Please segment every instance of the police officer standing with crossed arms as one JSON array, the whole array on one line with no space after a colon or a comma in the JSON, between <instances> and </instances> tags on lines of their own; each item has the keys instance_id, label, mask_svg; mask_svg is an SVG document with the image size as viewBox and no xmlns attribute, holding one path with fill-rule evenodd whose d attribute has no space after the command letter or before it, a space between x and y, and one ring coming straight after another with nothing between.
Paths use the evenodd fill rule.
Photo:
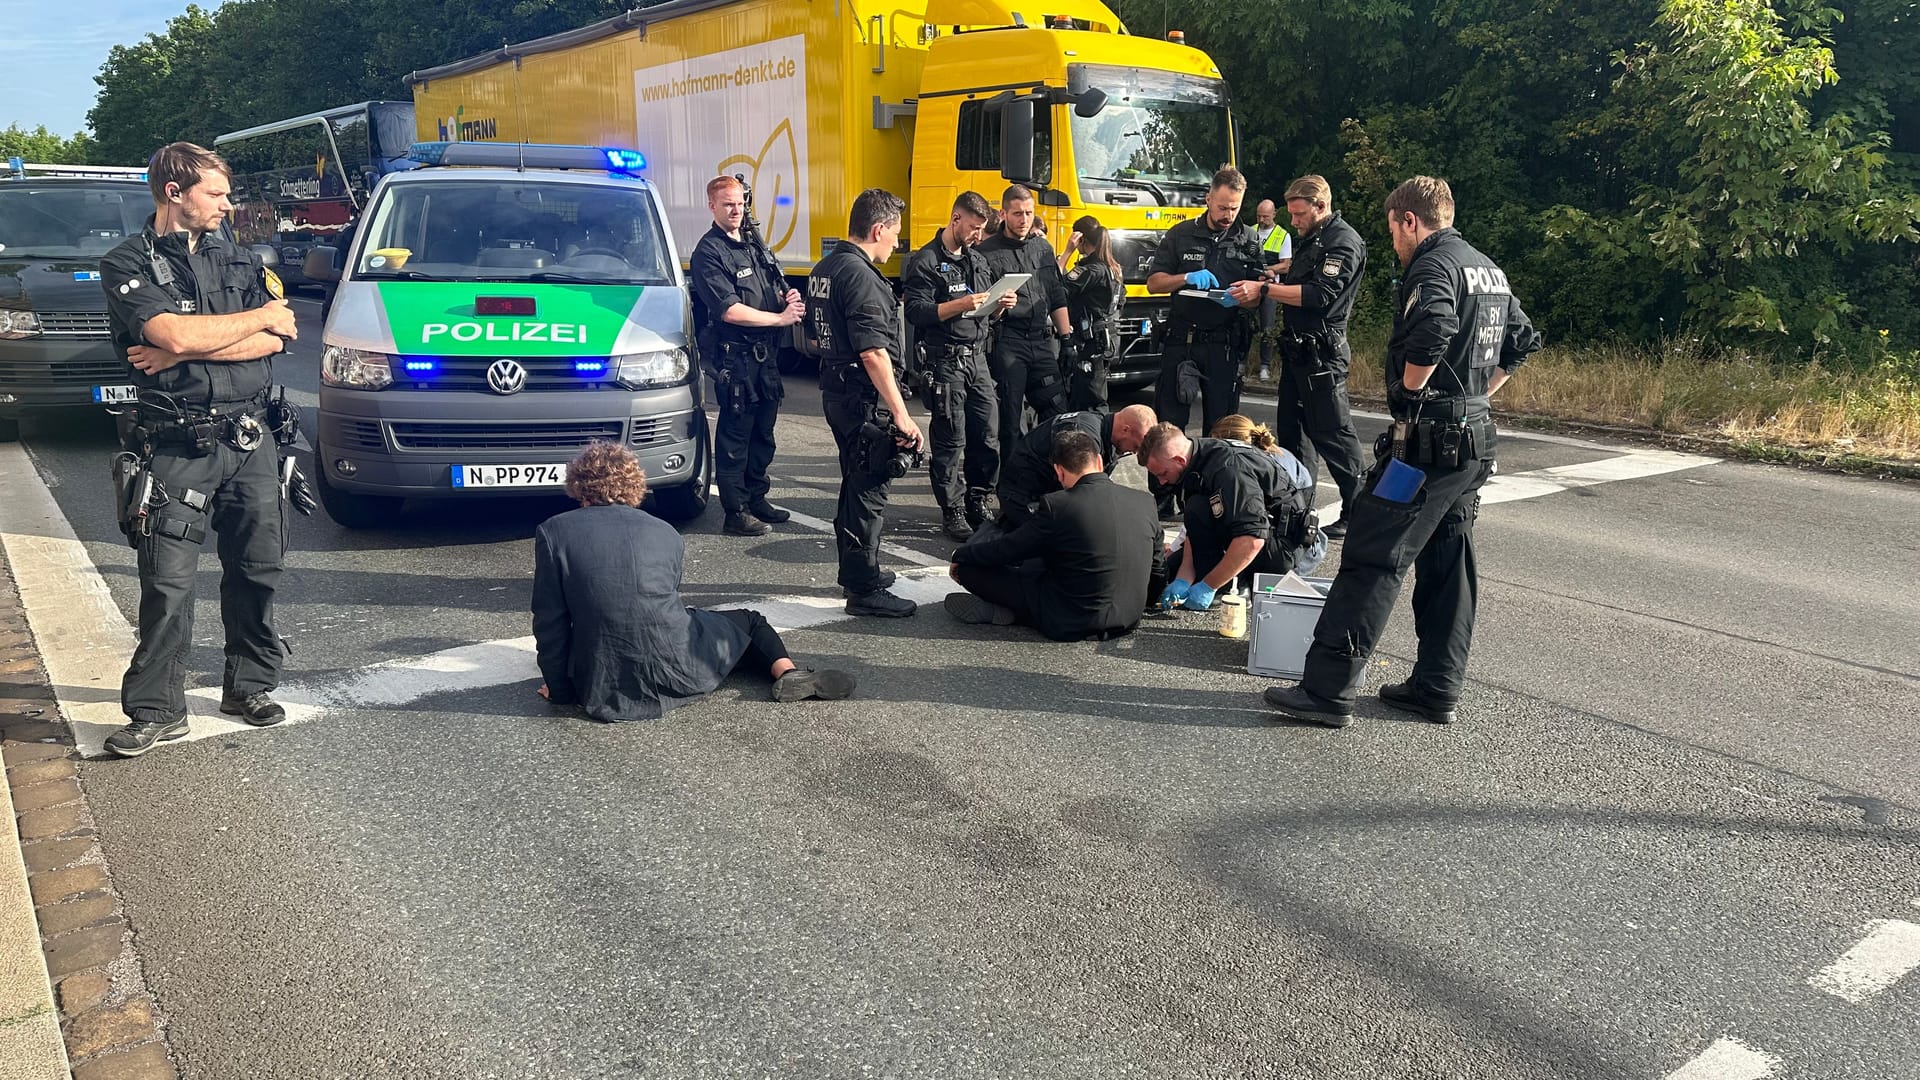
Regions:
<instances>
[{"instance_id":1,"label":"police officer standing with crossed arms","mask_svg":"<svg viewBox=\"0 0 1920 1080\"><path fill-rule=\"evenodd\" d=\"M1390 233L1406 273L1399 289L1385 372L1393 426L1376 448L1379 458L1349 511L1351 529L1297 687L1267 689L1264 699L1284 716L1332 727L1346 727L1367 665L1410 569L1418 578L1413 601L1418 650L1410 679L1381 687L1380 696L1389 705L1442 724L1452 722L1463 686L1475 615L1477 572L1471 535L1483 486L1493 473L1496 435L1488 400L1541 343L1501 270L1452 229L1455 203L1446 181L1419 175L1401 184L1385 201Z\"/></svg>"},{"instance_id":2,"label":"police officer standing with crossed arms","mask_svg":"<svg viewBox=\"0 0 1920 1080\"><path fill-rule=\"evenodd\" d=\"M300 511L311 514L313 498L295 467L283 473L277 445L293 441L294 414L284 401L270 402L271 362L297 331L277 278L253 255L220 235L229 210L230 170L217 154L181 141L161 148L148 163L148 180L157 208L142 232L109 252L100 263L115 348L132 365L139 396L126 446L114 465L124 527L139 556L138 642L122 685L122 706L130 722L104 742L108 752L130 758L189 732L184 682L193 636L195 579L201 546L210 527L218 536L225 660L220 710L259 727L284 721L285 709L273 700L286 647L272 625L272 603L284 556L283 483Z\"/></svg>"},{"instance_id":3,"label":"police officer standing with crossed arms","mask_svg":"<svg viewBox=\"0 0 1920 1080\"><path fill-rule=\"evenodd\" d=\"M1346 506L1352 506L1365 465L1351 415L1347 383L1351 355L1345 331L1366 263L1364 239L1331 208L1331 190L1324 178L1311 174L1291 183L1285 197L1291 223L1301 236L1301 245L1278 284L1263 286L1263 297L1280 305L1283 322L1275 433L1281 445L1314 471L1316 447ZM1348 529L1344 516L1324 530L1329 537L1342 538Z\"/></svg>"},{"instance_id":4,"label":"police officer standing with crossed arms","mask_svg":"<svg viewBox=\"0 0 1920 1080\"><path fill-rule=\"evenodd\" d=\"M894 252L902 224L904 201L881 188L863 190L851 206L848 235L815 268L808 281L806 331L813 350L821 357L820 379L825 416L838 447L842 481L834 520L839 576L849 615L909 617L918 605L888 591L895 576L879 567L879 550L892 472L874 465L920 447L923 434L909 414L898 384L903 351L894 293L876 265Z\"/></svg>"},{"instance_id":5,"label":"police officer standing with crossed arms","mask_svg":"<svg viewBox=\"0 0 1920 1080\"><path fill-rule=\"evenodd\" d=\"M714 376L718 399L715 441L715 477L725 515L723 529L729 535L760 536L791 517L789 512L768 502L768 470L776 450L775 428L784 390L777 363L782 331L802 319L806 306L798 291L789 288L769 252L742 234L747 208L744 185L732 176L718 176L707 184L708 205L715 224L699 240L689 262L696 313L701 316L700 349Z\"/></svg>"}]
</instances>

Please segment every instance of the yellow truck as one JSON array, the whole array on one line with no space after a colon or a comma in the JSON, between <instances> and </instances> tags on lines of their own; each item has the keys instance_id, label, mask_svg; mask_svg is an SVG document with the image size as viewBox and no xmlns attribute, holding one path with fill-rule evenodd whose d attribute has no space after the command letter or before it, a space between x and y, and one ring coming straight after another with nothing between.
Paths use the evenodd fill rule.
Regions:
<instances>
[{"instance_id":1,"label":"yellow truck","mask_svg":"<svg viewBox=\"0 0 1920 1080\"><path fill-rule=\"evenodd\" d=\"M971 188L994 202L1010 181L1033 186L1048 235L1060 246L1074 219L1090 213L1109 228L1129 287L1115 385L1149 381L1159 362L1154 327L1165 319L1166 298L1146 295L1147 263L1169 225L1200 213L1212 172L1235 157L1227 87L1213 61L1169 32L1169 40L1133 35L1100 0L899 0L863 7L848 0L674 0L583 27L411 74L420 140L561 143L631 147L647 158L646 174L661 194L683 262L710 223L704 187L715 174L743 174L753 189L764 234L789 276L803 276L844 232L848 207L859 190L878 185L905 197L909 207L901 254L927 242L947 220L954 195Z\"/></svg>"}]
</instances>

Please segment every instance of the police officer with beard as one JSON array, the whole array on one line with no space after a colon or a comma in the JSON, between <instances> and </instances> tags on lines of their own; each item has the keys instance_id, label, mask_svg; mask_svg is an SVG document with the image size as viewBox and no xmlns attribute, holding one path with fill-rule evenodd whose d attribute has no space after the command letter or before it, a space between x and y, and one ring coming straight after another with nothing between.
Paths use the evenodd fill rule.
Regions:
<instances>
[{"instance_id":1,"label":"police officer with beard","mask_svg":"<svg viewBox=\"0 0 1920 1080\"><path fill-rule=\"evenodd\" d=\"M714 223L697 244L690 259L690 276L703 358L711 368L718 397L715 441L715 478L725 516L723 531L730 535L762 536L791 515L768 500L768 470L776 450L775 428L784 390L777 364L782 330L799 322L806 309L799 292L790 288L770 254L741 235L746 209L744 185L732 176L718 176L707 184L707 201Z\"/></svg>"},{"instance_id":2,"label":"police officer with beard","mask_svg":"<svg viewBox=\"0 0 1920 1080\"><path fill-rule=\"evenodd\" d=\"M980 195L968 190L955 199L949 223L907 261L902 277L906 318L916 329L932 378L931 475L947 536L965 542L986 518L988 501L997 483L1001 462L997 431L998 401L982 346L989 330L988 312L982 311L994 275L976 246L983 238L989 207ZM1015 293L1005 293L997 303L1001 312L1018 302Z\"/></svg>"},{"instance_id":3,"label":"police officer with beard","mask_svg":"<svg viewBox=\"0 0 1920 1080\"><path fill-rule=\"evenodd\" d=\"M282 469L272 429L292 430L283 407L270 404L271 360L296 334L294 316L279 292L279 281L250 253L223 237L219 230L229 211L230 171L220 156L188 142L163 146L149 161L148 180L157 207L144 230L106 255L100 265L116 351L131 364L140 394L125 450L116 461L116 486L148 493L123 500L124 527L138 554L140 589L137 645L122 684L122 707L131 722L107 738L104 748L120 757L135 757L189 732L183 670L193 644L194 586L200 551L209 527L218 535L225 659L220 710L257 727L283 722L286 710L272 699L286 650L272 623L272 602L282 570L286 525L281 506ZM314 505L296 471L287 478L304 513Z\"/></svg>"},{"instance_id":4,"label":"police officer with beard","mask_svg":"<svg viewBox=\"0 0 1920 1080\"><path fill-rule=\"evenodd\" d=\"M999 495L1001 510L999 525L1008 532L1025 523L1040 499L1061 488L1051 465L1055 437L1076 430L1094 439L1103 459L1105 470L1109 475L1122 457L1136 454L1147 432L1157 425L1157 418L1148 406L1135 404L1111 414L1091 411L1067 412L1039 424L1006 450L1001 472Z\"/></svg>"},{"instance_id":5,"label":"police officer with beard","mask_svg":"<svg viewBox=\"0 0 1920 1080\"><path fill-rule=\"evenodd\" d=\"M1188 422L1194 397L1203 396L1203 426L1208 431L1222 417L1239 412L1244 355L1250 340L1249 312L1259 304L1263 278L1263 255L1254 229L1236 223L1246 187L1244 175L1230 165L1215 173L1202 217L1180 222L1169 229L1152 261L1146 287L1151 294L1172 294L1163 343L1161 372L1156 387L1155 411L1161 419L1183 428ZM1188 290L1220 293L1214 298L1184 295Z\"/></svg>"},{"instance_id":6,"label":"police officer with beard","mask_svg":"<svg viewBox=\"0 0 1920 1080\"><path fill-rule=\"evenodd\" d=\"M1339 492L1345 507L1353 504L1365 466L1351 416L1347 382L1351 354L1345 330L1365 266L1366 250L1362 237L1331 208L1331 189L1323 177L1310 174L1291 183L1285 197L1292 225L1301 237L1301 244L1279 284L1263 286L1263 297L1280 304L1283 321L1275 432L1281 445L1313 470L1316 448ZM1324 530L1332 538L1345 537L1347 526L1344 516Z\"/></svg>"},{"instance_id":7,"label":"police officer with beard","mask_svg":"<svg viewBox=\"0 0 1920 1080\"><path fill-rule=\"evenodd\" d=\"M1017 183L1003 192L999 228L979 248L996 277L1017 273L1033 275L1018 291L1018 302L999 319L990 358L991 373L997 385L1001 410L998 433L1006 446L1027 430L1024 411L1030 403L1041 421L1068 410L1068 386L1060 369L1059 344L1071 336L1067 299L1055 253L1038 228L1035 192Z\"/></svg>"},{"instance_id":8,"label":"police officer with beard","mask_svg":"<svg viewBox=\"0 0 1920 1080\"><path fill-rule=\"evenodd\" d=\"M1398 293L1385 373L1393 427L1375 447L1379 456L1348 516L1352 526L1297 687L1267 689L1264 699L1284 716L1332 727L1346 727L1369 660L1410 569L1418 576L1413 601L1418 654L1409 680L1381 687L1380 696L1389 705L1439 723L1451 723L1462 691L1475 614L1477 574L1472 535L1482 487L1493 473L1496 435L1488 400L1541 343L1501 270L1452 229L1455 203L1447 182L1421 175L1402 183L1385 201L1390 232L1405 274Z\"/></svg>"},{"instance_id":9,"label":"police officer with beard","mask_svg":"<svg viewBox=\"0 0 1920 1080\"><path fill-rule=\"evenodd\" d=\"M918 605L888 591L895 576L879 567L880 542L892 474L874 467L875 458L887 459L897 449L918 450L923 435L909 413L899 387L903 349L894 292L877 267L896 249L905 203L884 188L863 190L851 206L848 235L815 268L808 282L805 326L811 349L821 357L820 379L824 413L838 447L842 480L834 521L839 573L847 614L883 617L909 617Z\"/></svg>"}]
</instances>

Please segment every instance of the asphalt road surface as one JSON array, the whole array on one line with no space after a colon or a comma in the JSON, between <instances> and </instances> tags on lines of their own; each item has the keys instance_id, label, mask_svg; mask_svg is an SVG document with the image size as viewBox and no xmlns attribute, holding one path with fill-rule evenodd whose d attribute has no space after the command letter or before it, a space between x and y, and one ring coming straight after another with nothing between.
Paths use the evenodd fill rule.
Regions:
<instances>
[{"instance_id":1,"label":"asphalt road surface","mask_svg":"<svg viewBox=\"0 0 1920 1080\"><path fill-rule=\"evenodd\" d=\"M543 705L525 651L533 529L561 500L417 504L389 530L349 533L321 515L296 521L277 619L296 649L286 675L299 722L266 731L215 729L132 762L90 761L82 773L176 1057L188 1078L990 1077L1920 1078L1920 728L1919 489L1572 440L1514 437L1500 448L1506 502L1488 501L1477 530L1482 610L1461 724L1416 723L1369 700L1344 732L1273 722L1245 656L1204 614L1167 616L1114 643L1053 644L1027 632L957 625L933 602L908 622L841 618L829 535L799 522L756 541L720 536L718 507L686 529L688 601L769 607L801 662L854 670L861 688L850 702L770 704L763 680L744 676L660 722L601 726ZM37 468L126 620L135 610L134 560L113 529L106 480L109 425L37 423L24 436ZM791 378L773 494L804 516L831 518L837 471L814 389ZM925 478L900 484L888 530L902 573L947 555ZM202 563L194 685L219 690L218 563ZM304 301L301 344L277 369L304 405L315 403L318 329ZM1414 641L1404 601L1371 679L1404 678ZM936 598L945 578L927 569L911 587Z\"/></svg>"}]
</instances>

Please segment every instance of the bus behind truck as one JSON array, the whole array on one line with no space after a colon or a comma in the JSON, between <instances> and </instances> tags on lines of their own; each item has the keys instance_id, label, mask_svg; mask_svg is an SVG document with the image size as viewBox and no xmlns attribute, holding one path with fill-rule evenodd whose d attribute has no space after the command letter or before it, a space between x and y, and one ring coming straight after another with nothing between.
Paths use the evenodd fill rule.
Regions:
<instances>
[{"instance_id":1,"label":"bus behind truck","mask_svg":"<svg viewBox=\"0 0 1920 1080\"><path fill-rule=\"evenodd\" d=\"M1113 383L1124 386L1152 380L1160 359L1154 329L1165 320L1166 298L1146 295L1147 264L1168 226L1200 213L1212 172L1235 157L1227 87L1210 58L1181 42L1134 36L1100 0L1065 0L1027 9L1016 0L906 0L866 15L844 5L776 0L672 0L584 27L409 75L421 139L643 144L685 260L709 223L704 184L719 173L744 175L754 191L765 234L789 276L802 277L845 230L847 208L860 190L878 185L905 196L909 207L902 252L926 243L944 223L957 193L973 189L995 201L1010 181L1026 182L1057 250L1074 219L1089 213L1109 228L1128 287Z\"/></svg>"}]
</instances>

